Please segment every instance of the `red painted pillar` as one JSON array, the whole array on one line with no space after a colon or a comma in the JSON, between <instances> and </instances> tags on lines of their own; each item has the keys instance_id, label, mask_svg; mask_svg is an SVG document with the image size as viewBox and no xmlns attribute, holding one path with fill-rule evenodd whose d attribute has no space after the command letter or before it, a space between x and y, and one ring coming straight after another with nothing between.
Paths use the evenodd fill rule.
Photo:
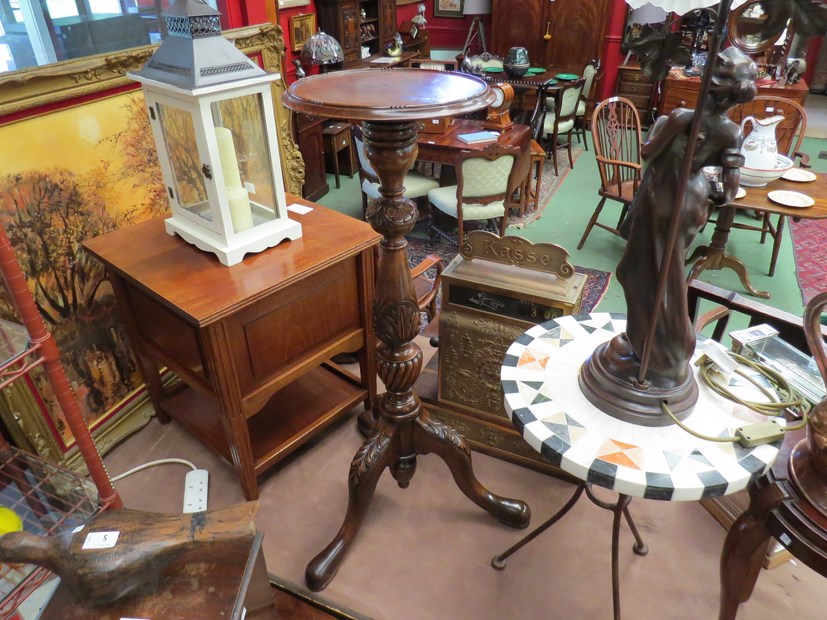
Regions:
<instances>
[{"instance_id":1,"label":"red painted pillar","mask_svg":"<svg viewBox=\"0 0 827 620\"><path fill-rule=\"evenodd\" d=\"M621 51L621 47L627 12L627 5L625 0L613 0L609 16L609 23L606 29L603 51L603 56L601 60L602 76L597 94L598 101L608 98L615 93L618 73L618 66L622 63L624 56Z\"/></svg>"}]
</instances>

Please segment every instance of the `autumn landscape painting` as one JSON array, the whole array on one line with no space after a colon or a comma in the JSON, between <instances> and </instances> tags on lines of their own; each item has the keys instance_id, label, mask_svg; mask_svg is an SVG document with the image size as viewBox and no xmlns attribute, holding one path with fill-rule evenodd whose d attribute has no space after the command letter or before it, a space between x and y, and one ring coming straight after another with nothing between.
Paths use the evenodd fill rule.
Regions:
<instances>
[{"instance_id":1,"label":"autumn landscape painting","mask_svg":"<svg viewBox=\"0 0 827 620\"><path fill-rule=\"evenodd\" d=\"M69 379L73 384L90 428L94 428L143 384L129 346L102 266L83 251L82 241L166 212L169 206L141 90L136 90L0 126L0 216L48 329L55 335ZM55 405L50 402L48 385L41 378L36 384L64 450L74 442ZM16 321L16 313L5 290L0 299L0 318Z\"/></svg>"}]
</instances>

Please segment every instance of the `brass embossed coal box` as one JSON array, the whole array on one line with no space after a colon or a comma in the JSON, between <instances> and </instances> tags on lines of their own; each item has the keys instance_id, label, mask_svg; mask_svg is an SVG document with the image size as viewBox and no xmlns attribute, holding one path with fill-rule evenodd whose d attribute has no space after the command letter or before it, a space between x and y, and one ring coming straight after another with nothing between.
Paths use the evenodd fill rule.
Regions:
<instances>
[{"instance_id":1,"label":"brass embossed coal box","mask_svg":"<svg viewBox=\"0 0 827 620\"><path fill-rule=\"evenodd\" d=\"M516 236L501 238L486 231L475 231L468 234L459 254L442 273L442 305L439 324L438 403L496 426L511 428L511 423L504 409L500 370L507 349L520 334L532 326L560 316L579 312L587 275L576 272L568 260L569 253L561 246L545 243L535 244Z\"/></svg>"}]
</instances>

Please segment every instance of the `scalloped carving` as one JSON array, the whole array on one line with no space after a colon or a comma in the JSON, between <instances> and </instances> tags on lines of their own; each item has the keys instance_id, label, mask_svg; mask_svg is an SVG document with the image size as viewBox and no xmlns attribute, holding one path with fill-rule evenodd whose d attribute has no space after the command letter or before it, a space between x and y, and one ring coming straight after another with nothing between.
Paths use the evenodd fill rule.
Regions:
<instances>
[{"instance_id":1,"label":"scalloped carving","mask_svg":"<svg viewBox=\"0 0 827 620\"><path fill-rule=\"evenodd\" d=\"M380 199L369 203L366 214L366 218L376 230L382 232L387 231L386 237L395 234L403 234L411 229L415 224L418 218L418 209L412 200L406 199L396 202L390 202L385 199Z\"/></svg>"},{"instance_id":2,"label":"scalloped carving","mask_svg":"<svg viewBox=\"0 0 827 620\"><path fill-rule=\"evenodd\" d=\"M412 300L404 300L400 303L390 304L378 311L375 317L375 331L378 338L384 343L392 348L402 346L415 338L419 331L421 318L419 307Z\"/></svg>"},{"instance_id":3,"label":"scalloped carving","mask_svg":"<svg viewBox=\"0 0 827 620\"><path fill-rule=\"evenodd\" d=\"M472 260L477 258L508 265L515 265L525 269L529 269L554 274L563 279L567 279L575 275L575 267L568 261L569 253L560 245L549 243L533 243L519 236L500 237L487 231L472 231L465 238L459 253L467 260Z\"/></svg>"},{"instance_id":4,"label":"scalloped carving","mask_svg":"<svg viewBox=\"0 0 827 620\"><path fill-rule=\"evenodd\" d=\"M361 447L354 457L350 467L349 476L350 487L352 488L360 484L365 473L372 468L387 448L390 442L392 435L386 431L384 427L380 426L374 430L370 437Z\"/></svg>"},{"instance_id":5,"label":"scalloped carving","mask_svg":"<svg viewBox=\"0 0 827 620\"><path fill-rule=\"evenodd\" d=\"M291 134L291 124L289 119L281 121L279 136L282 149L283 160L283 164L285 175L285 189L290 193L301 195L303 185L305 181L306 169L305 163L302 155L297 145L293 140Z\"/></svg>"}]
</instances>

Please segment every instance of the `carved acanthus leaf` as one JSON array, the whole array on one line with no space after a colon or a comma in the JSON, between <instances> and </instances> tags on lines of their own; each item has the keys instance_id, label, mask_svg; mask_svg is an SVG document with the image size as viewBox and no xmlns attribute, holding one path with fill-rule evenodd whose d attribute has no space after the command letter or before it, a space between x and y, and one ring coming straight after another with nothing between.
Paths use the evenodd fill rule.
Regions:
<instances>
[{"instance_id":1,"label":"carved acanthus leaf","mask_svg":"<svg viewBox=\"0 0 827 620\"><path fill-rule=\"evenodd\" d=\"M451 443L470 457L470 449L468 445L461 434L453 427L428 417L427 419L419 418L418 422L423 428L427 432L434 435L440 439Z\"/></svg>"},{"instance_id":2,"label":"carved acanthus leaf","mask_svg":"<svg viewBox=\"0 0 827 620\"><path fill-rule=\"evenodd\" d=\"M354 457L350 467L349 478L351 488L360 484L363 475L372 467L385 451L391 439L391 434L381 425L375 429L370 437L362 446Z\"/></svg>"},{"instance_id":3,"label":"carved acanthus leaf","mask_svg":"<svg viewBox=\"0 0 827 620\"><path fill-rule=\"evenodd\" d=\"M382 308L376 316L375 327L377 337L384 343L392 347L399 346L411 341L418 334L421 318L418 306L409 299L399 304L392 304Z\"/></svg>"}]
</instances>

